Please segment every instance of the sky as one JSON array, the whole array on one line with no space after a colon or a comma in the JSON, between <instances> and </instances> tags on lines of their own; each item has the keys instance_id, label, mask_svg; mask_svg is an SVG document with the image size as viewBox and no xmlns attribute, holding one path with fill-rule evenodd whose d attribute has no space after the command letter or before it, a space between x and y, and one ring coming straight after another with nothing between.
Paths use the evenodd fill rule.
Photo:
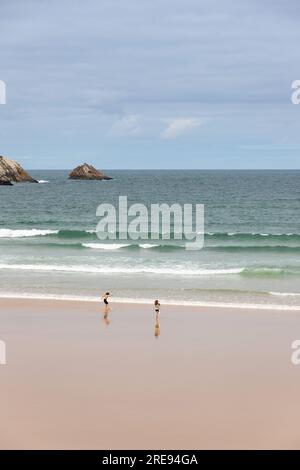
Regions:
<instances>
[{"instance_id":1,"label":"sky","mask_svg":"<svg viewBox=\"0 0 300 470\"><path fill-rule=\"evenodd\" d=\"M293 0L85 0L0 0L0 78L6 85L6 104L0 104L0 154L16 159L28 169L68 169L86 161L102 169L194 168L199 169L261 169L300 168L300 105L291 104L292 82L300 78L300 1Z\"/></svg>"}]
</instances>

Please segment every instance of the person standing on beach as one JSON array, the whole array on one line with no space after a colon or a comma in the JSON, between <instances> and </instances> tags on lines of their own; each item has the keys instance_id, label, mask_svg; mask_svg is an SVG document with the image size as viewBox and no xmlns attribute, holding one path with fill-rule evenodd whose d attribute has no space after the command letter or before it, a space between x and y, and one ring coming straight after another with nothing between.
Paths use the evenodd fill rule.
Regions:
<instances>
[{"instance_id":1,"label":"person standing on beach","mask_svg":"<svg viewBox=\"0 0 300 470\"><path fill-rule=\"evenodd\" d=\"M160 305L159 300L155 300L154 304L155 310L155 311L158 315L160 312Z\"/></svg>"},{"instance_id":2,"label":"person standing on beach","mask_svg":"<svg viewBox=\"0 0 300 470\"><path fill-rule=\"evenodd\" d=\"M108 291L101 296L101 300L102 298L105 306L104 309L104 323L105 321L106 325L109 325L110 321L109 320L108 315L111 309L110 310L108 299L110 295L110 294Z\"/></svg>"},{"instance_id":3,"label":"person standing on beach","mask_svg":"<svg viewBox=\"0 0 300 470\"><path fill-rule=\"evenodd\" d=\"M154 335L157 339L160 334L160 305L159 300L155 300L154 305L156 315L155 316L155 328Z\"/></svg>"},{"instance_id":4,"label":"person standing on beach","mask_svg":"<svg viewBox=\"0 0 300 470\"><path fill-rule=\"evenodd\" d=\"M109 299L110 294L111 293L107 292L101 296L101 300L102 298L106 308L108 308L109 304L108 301L108 297Z\"/></svg>"}]
</instances>

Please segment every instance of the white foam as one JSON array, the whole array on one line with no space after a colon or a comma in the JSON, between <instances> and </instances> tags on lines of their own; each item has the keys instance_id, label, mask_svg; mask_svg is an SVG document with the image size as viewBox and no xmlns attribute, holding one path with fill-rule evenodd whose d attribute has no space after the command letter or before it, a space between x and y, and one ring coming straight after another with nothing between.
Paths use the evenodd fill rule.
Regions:
<instances>
[{"instance_id":1,"label":"white foam","mask_svg":"<svg viewBox=\"0 0 300 470\"><path fill-rule=\"evenodd\" d=\"M162 245L156 244L147 243L143 244L120 244L104 243L106 244L98 243L84 243L81 245L87 248L103 250L119 250L117 249L127 248L131 246L137 246L142 249L150 249L155 248L160 246Z\"/></svg>"},{"instance_id":2,"label":"white foam","mask_svg":"<svg viewBox=\"0 0 300 470\"><path fill-rule=\"evenodd\" d=\"M38 180L39 185L40 184L45 184L50 182L46 180L45 180Z\"/></svg>"},{"instance_id":3,"label":"white foam","mask_svg":"<svg viewBox=\"0 0 300 470\"><path fill-rule=\"evenodd\" d=\"M139 247L143 249L149 249L157 247L161 246L160 245L154 244L139 244Z\"/></svg>"},{"instance_id":4,"label":"white foam","mask_svg":"<svg viewBox=\"0 0 300 470\"><path fill-rule=\"evenodd\" d=\"M45 236L51 234L56 234L60 231L56 230L52 230L30 229L18 230L10 229L0 229L0 238L22 238L26 237Z\"/></svg>"},{"instance_id":5,"label":"white foam","mask_svg":"<svg viewBox=\"0 0 300 470\"><path fill-rule=\"evenodd\" d=\"M161 268L142 267L128 268L121 266L114 267L110 266L103 267L82 265L58 265L36 264L8 264L0 263L0 269L4 270L37 271L53 272L86 273L102 273L107 275L112 274L138 274L143 273L148 274L171 275L179 275L190 276L201 275L212 276L217 275L238 274L242 272L244 268L228 269L192 269L194 270L187 269Z\"/></svg>"},{"instance_id":6,"label":"white foam","mask_svg":"<svg viewBox=\"0 0 300 470\"><path fill-rule=\"evenodd\" d=\"M256 236L270 237L275 236L299 236L300 234L300 233L272 233L248 232L223 232L225 233L219 232L207 232L203 235L213 236L217 235L230 236L251 236L249 235Z\"/></svg>"},{"instance_id":7,"label":"white foam","mask_svg":"<svg viewBox=\"0 0 300 470\"><path fill-rule=\"evenodd\" d=\"M300 293L283 292L278 292L270 291L269 294L271 295L287 297L288 296L300 296Z\"/></svg>"},{"instance_id":8,"label":"white foam","mask_svg":"<svg viewBox=\"0 0 300 470\"><path fill-rule=\"evenodd\" d=\"M105 250L117 250L122 248L132 246L129 244L115 244L109 243L105 244L97 243L84 243L81 245L87 248Z\"/></svg>"}]
</instances>

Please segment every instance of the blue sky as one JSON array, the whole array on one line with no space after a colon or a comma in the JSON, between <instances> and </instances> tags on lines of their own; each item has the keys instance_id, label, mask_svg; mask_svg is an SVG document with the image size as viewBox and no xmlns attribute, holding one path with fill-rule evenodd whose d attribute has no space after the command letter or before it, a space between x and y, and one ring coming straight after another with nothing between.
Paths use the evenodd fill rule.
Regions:
<instances>
[{"instance_id":1,"label":"blue sky","mask_svg":"<svg viewBox=\"0 0 300 470\"><path fill-rule=\"evenodd\" d=\"M7 89L7 105L0 105L0 154L17 159L27 168L70 168L84 161L103 168L300 168L300 107L291 103L291 82L300 78L300 3L295 0L284 1L280 0L91 0L0 0L0 80L5 81Z\"/></svg>"}]
</instances>

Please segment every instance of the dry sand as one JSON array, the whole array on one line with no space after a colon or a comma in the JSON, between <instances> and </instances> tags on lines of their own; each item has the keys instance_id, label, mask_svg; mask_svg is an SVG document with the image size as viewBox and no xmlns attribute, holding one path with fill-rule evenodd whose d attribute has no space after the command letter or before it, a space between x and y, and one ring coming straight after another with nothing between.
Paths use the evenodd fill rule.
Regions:
<instances>
[{"instance_id":1,"label":"dry sand","mask_svg":"<svg viewBox=\"0 0 300 470\"><path fill-rule=\"evenodd\" d=\"M150 305L113 305L109 326L103 320L102 306L97 304L53 301L0 300L0 339L5 341L7 346L7 366L0 366L0 449L163 449L300 448L300 367L291 364L291 341L300 338L300 312L263 311L175 307L162 307L160 337L154 338L155 315Z\"/></svg>"}]
</instances>

